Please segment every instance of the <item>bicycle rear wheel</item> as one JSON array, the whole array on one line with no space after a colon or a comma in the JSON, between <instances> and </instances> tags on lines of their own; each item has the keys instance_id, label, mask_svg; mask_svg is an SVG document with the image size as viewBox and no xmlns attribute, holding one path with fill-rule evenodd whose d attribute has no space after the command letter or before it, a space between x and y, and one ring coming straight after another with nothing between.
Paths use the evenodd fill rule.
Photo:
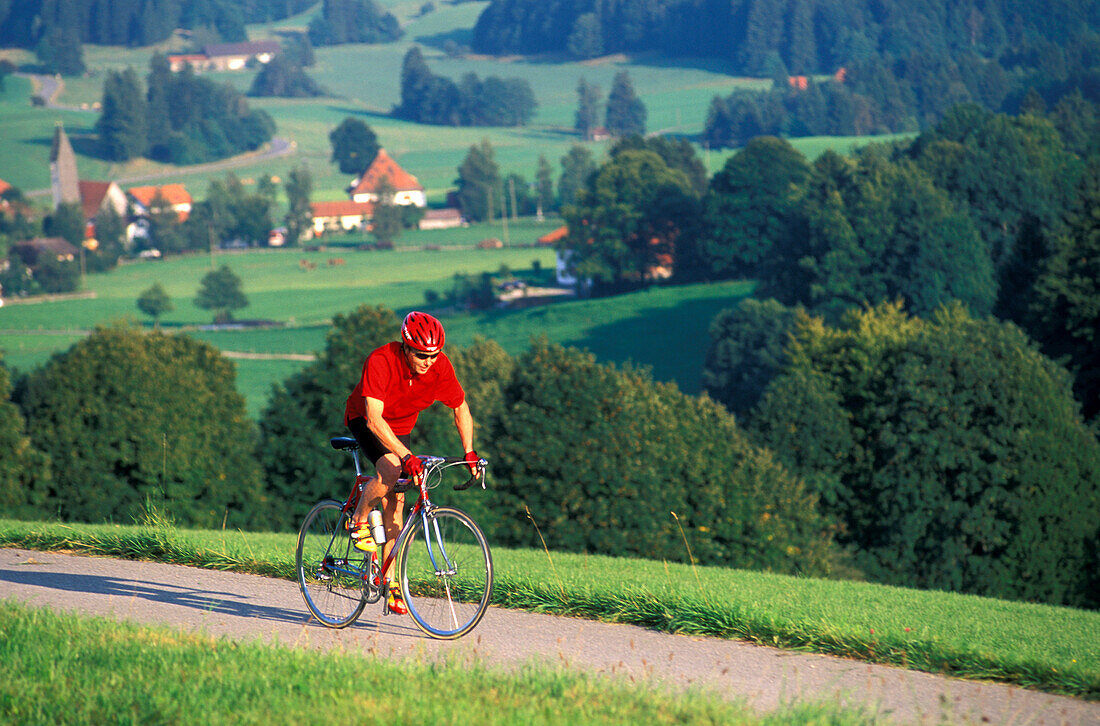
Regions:
<instances>
[{"instance_id":1,"label":"bicycle rear wheel","mask_svg":"<svg viewBox=\"0 0 1100 726\"><path fill-rule=\"evenodd\" d=\"M308 609L322 624L334 628L343 628L355 621L365 607L363 572L370 572L371 556L354 548L346 524L349 517L342 512L343 504L336 500L323 500L314 506L305 518L298 537L296 560L298 582Z\"/></svg>"},{"instance_id":2,"label":"bicycle rear wheel","mask_svg":"<svg viewBox=\"0 0 1100 726\"><path fill-rule=\"evenodd\" d=\"M485 537L475 522L461 510L449 507L437 507L425 516L418 517L404 537L398 559L401 591L412 617L419 628L433 638L454 639L466 634L478 624L488 607L492 591L493 573L491 554Z\"/></svg>"}]
</instances>

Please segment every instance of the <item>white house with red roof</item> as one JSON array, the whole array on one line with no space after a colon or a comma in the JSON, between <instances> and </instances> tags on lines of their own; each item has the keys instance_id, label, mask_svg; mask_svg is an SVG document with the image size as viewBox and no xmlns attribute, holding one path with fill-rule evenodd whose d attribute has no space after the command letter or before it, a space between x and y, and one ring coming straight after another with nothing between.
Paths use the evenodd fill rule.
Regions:
<instances>
[{"instance_id":1,"label":"white house with red roof","mask_svg":"<svg viewBox=\"0 0 1100 726\"><path fill-rule=\"evenodd\" d=\"M146 216L152 213L170 210L175 211L180 222L186 221L192 208L193 199L183 184L166 184L159 186L142 186L130 188L127 192L133 202L135 214L139 216Z\"/></svg>"},{"instance_id":2,"label":"white house with red roof","mask_svg":"<svg viewBox=\"0 0 1100 726\"><path fill-rule=\"evenodd\" d=\"M326 232L341 232L355 230L366 231L373 216L374 203L369 201L337 200L335 201L311 202L312 228L314 235L320 235Z\"/></svg>"},{"instance_id":3,"label":"white house with red roof","mask_svg":"<svg viewBox=\"0 0 1100 726\"><path fill-rule=\"evenodd\" d=\"M379 202L378 192L384 178L394 190L393 203L399 205L413 205L421 208L426 206L425 190L415 176L402 169L387 153L384 149L379 149L375 158L367 170L353 181L347 190L353 202Z\"/></svg>"}]
</instances>

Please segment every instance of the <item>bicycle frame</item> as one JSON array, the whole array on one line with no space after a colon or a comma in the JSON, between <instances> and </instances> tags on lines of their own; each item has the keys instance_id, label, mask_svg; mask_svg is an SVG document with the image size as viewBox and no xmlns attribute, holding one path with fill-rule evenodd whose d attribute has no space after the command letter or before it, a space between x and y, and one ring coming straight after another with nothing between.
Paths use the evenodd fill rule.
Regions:
<instances>
[{"instance_id":1,"label":"bicycle frame","mask_svg":"<svg viewBox=\"0 0 1100 726\"><path fill-rule=\"evenodd\" d=\"M402 493L415 486L419 492L412 509L404 519L401 529L390 550L390 554L385 558L371 581L370 569L362 575L364 582L376 588L380 586L400 550L401 545L415 519L419 517L423 520L425 537L429 557L437 574L453 574L455 569L448 556L437 526L433 521L433 528L428 527L428 516L435 507L428 494L430 477L434 475L441 476L444 469L460 464L466 464L465 459L450 459L434 456L420 456L425 469L423 474L412 479L398 479L398 484L393 493ZM348 448L352 456L356 474L355 483L341 510L350 518L357 509L363 485L373 477L364 474L360 459L359 447ZM475 474L464 484L455 489L464 489L479 478L481 486L485 487L484 479L487 462L483 459L479 459L479 474ZM433 553L431 531L435 528L435 539L447 568L441 571ZM358 573L341 569L345 574L354 575Z\"/></svg>"}]
</instances>

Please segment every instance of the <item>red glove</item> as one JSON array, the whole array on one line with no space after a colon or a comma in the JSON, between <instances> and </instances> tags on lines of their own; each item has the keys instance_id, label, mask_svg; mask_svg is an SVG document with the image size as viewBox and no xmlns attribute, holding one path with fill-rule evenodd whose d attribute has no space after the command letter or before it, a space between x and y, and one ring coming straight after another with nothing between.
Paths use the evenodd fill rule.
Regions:
<instances>
[{"instance_id":1,"label":"red glove","mask_svg":"<svg viewBox=\"0 0 1100 726\"><path fill-rule=\"evenodd\" d=\"M472 475L476 476L479 472L479 464L480 458L475 451L470 451L465 454L464 459L471 472Z\"/></svg>"},{"instance_id":2,"label":"red glove","mask_svg":"<svg viewBox=\"0 0 1100 726\"><path fill-rule=\"evenodd\" d=\"M401 459L405 472L411 477L419 477L423 472L424 467L422 461L411 452Z\"/></svg>"}]
</instances>

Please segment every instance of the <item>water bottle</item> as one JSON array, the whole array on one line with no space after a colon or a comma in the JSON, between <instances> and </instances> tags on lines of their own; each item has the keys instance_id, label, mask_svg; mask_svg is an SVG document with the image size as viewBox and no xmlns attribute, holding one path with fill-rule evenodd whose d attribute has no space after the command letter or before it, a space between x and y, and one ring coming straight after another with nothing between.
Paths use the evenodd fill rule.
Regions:
<instances>
[{"instance_id":1,"label":"water bottle","mask_svg":"<svg viewBox=\"0 0 1100 726\"><path fill-rule=\"evenodd\" d=\"M381 512L376 509L370 511L368 518L368 522L374 541L378 544L383 544L386 540L385 530L383 526Z\"/></svg>"}]
</instances>

